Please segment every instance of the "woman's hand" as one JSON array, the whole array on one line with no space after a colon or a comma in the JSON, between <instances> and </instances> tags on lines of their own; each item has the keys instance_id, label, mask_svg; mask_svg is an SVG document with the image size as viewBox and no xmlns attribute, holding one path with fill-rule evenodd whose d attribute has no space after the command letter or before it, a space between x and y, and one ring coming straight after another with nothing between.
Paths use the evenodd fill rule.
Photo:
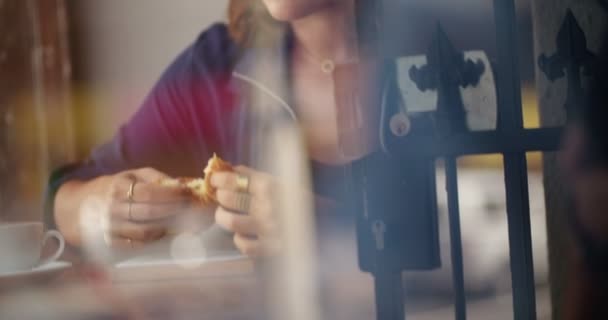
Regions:
<instances>
[{"instance_id":1,"label":"woman's hand","mask_svg":"<svg viewBox=\"0 0 608 320\"><path fill-rule=\"evenodd\" d=\"M152 168L145 168L136 170L122 172L113 176L109 176L103 202L100 219L100 226L102 230L105 243L111 248L126 249L136 248L150 242L158 240L166 235L176 225L178 218L186 216L198 216L199 227L208 227L213 221L212 208L202 208L182 187L169 187L160 185L159 181L170 177Z\"/></svg>"},{"instance_id":2,"label":"woman's hand","mask_svg":"<svg viewBox=\"0 0 608 320\"><path fill-rule=\"evenodd\" d=\"M244 254L251 257L256 257L276 254L280 249L277 221L274 210L274 201L273 196L276 184L271 176L243 166L234 167L234 172L219 172L211 174L211 185L217 189L217 198L219 205L215 213L215 222L224 229L234 233L234 242L237 248Z\"/></svg>"}]
</instances>

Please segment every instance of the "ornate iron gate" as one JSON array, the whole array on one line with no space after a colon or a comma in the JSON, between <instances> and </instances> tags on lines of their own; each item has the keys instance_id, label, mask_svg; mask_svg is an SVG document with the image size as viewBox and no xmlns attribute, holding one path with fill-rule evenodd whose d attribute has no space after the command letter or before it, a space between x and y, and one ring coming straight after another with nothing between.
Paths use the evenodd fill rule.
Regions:
<instances>
[{"instance_id":1,"label":"ornate iron gate","mask_svg":"<svg viewBox=\"0 0 608 320\"><path fill-rule=\"evenodd\" d=\"M455 300L455 319L466 320L466 306L458 197L458 180L456 159L462 156L488 154L503 154L504 165L514 314L515 319L536 319L536 308L531 237L526 152L539 151L547 152L558 150L563 128L547 128L525 129L523 125L521 90L518 63L516 19L515 0L493 0L494 5L497 51L495 70L498 104L497 130L470 132L463 123L464 111L459 88L477 82L480 74L479 66L465 59L463 54L454 48L440 27L427 54L428 65L410 70L410 77L421 90L437 90L438 104L433 116L436 125L432 134L407 136L403 139L391 139L384 149L403 161L410 161L414 158L427 159L445 158L446 173ZM558 39L558 52L549 57L543 55L539 59L539 66L549 79L554 80L567 74L569 82L569 89L566 107L569 111L582 100L581 78L578 71L594 57L586 48L585 38L573 15L568 13ZM372 273L375 278L377 319L405 319L402 284L400 274L388 260L379 255L370 255L375 259ZM358 13L368 16L374 11L374 19L361 18L359 33L361 43L368 45L367 50L376 50L372 53L382 58L382 27L377 22L383 11L383 1L361 1ZM378 218L363 220L364 226L358 229L359 242L365 242L365 229L376 230L379 222ZM392 226L388 225L380 231L384 232Z\"/></svg>"}]
</instances>

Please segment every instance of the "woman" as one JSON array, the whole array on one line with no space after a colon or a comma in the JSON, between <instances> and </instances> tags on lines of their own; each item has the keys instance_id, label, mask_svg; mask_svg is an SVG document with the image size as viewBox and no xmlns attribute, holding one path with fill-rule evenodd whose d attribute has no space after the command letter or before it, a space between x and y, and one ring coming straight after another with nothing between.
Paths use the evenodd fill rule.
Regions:
<instances>
[{"instance_id":1,"label":"woman","mask_svg":"<svg viewBox=\"0 0 608 320\"><path fill-rule=\"evenodd\" d=\"M107 244L113 247L136 247L164 237L172 220L186 210L206 218L205 227L214 222L234 234L234 244L243 253L254 256L266 253L262 244L272 242L274 226L271 199L273 182L271 176L246 166L254 163L249 155L256 146L246 139L258 124L251 113L252 108L247 93L268 95L281 105L288 116L296 118L305 137L307 149L316 171L341 172L341 167L372 152L377 146L369 126L351 126L347 119L353 115L337 107L335 94L345 88L334 88L336 77L352 78L353 73L347 71L359 60L355 29L355 0L231 0L229 7L229 25L216 24L201 34L194 44L183 52L167 70L139 110L120 130L111 142L96 149L87 163L66 168L54 174L51 181L52 201L47 219L61 231L69 243L79 247L83 241L83 223L82 208L93 199L101 202L106 210L99 210L92 226L102 229ZM202 167L214 152L240 166L232 173L213 174L212 183L218 190L219 207L205 207L193 202L181 189L159 186L157 181L170 176L200 176ZM250 71L267 52L280 52L272 68L284 71L283 80L288 82L288 96L280 96L272 85L256 79ZM345 144L340 137L350 137L348 152L343 152ZM285 35L282 43L271 41L276 34ZM241 205L243 195L250 199L246 208ZM247 181L247 190L242 189L243 178ZM365 124L375 122L366 117Z\"/></svg>"},{"instance_id":2,"label":"woman","mask_svg":"<svg viewBox=\"0 0 608 320\"><path fill-rule=\"evenodd\" d=\"M400 94L388 68L369 59L377 46L374 42L375 15L370 9L372 0L230 0L229 25L217 24L203 32L193 45L184 51L167 70L139 110L109 143L95 150L87 163L59 171L52 178L48 220L49 226L55 225L75 247L83 244L83 230L100 231L109 247L133 248L160 239L167 233L171 223L186 212L203 219L202 228L214 223L232 233L235 247L251 257L273 253L280 247L275 218L283 213L272 209L274 182L261 161L269 127L284 120L297 125L303 133L313 175L313 189L301 192L314 192L320 236L329 235L346 221L356 225L359 268L372 272L378 265L378 252L395 275L406 269L428 269L439 265L433 160L411 159L404 163L379 150L401 137L404 116L399 108ZM158 180L172 176L200 176L202 167L214 153L238 166L235 173L213 174L211 182L218 190L219 207L200 207L180 190L158 186ZM357 29L363 30L361 48L357 46ZM98 210L86 210L94 203Z\"/></svg>"}]
</instances>

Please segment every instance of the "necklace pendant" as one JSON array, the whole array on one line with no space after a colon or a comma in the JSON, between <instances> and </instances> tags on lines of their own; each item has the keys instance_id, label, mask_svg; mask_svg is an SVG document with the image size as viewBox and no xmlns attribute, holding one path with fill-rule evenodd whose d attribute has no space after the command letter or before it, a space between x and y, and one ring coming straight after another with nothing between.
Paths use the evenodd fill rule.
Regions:
<instances>
[{"instance_id":1,"label":"necklace pendant","mask_svg":"<svg viewBox=\"0 0 608 320\"><path fill-rule=\"evenodd\" d=\"M332 60L326 59L328 60L324 60L321 65L321 69L324 73L329 74L333 73L333 72L335 69L335 64Z\"/></svg>"}]
</instances>

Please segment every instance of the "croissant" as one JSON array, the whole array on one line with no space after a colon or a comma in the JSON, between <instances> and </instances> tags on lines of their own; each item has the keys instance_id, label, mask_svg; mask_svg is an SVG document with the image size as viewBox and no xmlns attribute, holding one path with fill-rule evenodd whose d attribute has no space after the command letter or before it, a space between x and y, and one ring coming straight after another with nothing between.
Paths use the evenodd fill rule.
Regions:
<instances>
[{"instance_id":1,"label":"croissant","mask_svg":"<svg viewBox=\"0 0 608 320\"><path fill-rule=\"evenodd\" d=\"M203 171L204 175L204 178L184 177L160 180L160 184L169 187L183 187L194 197L200 201L204 205L210 205L217 204L216 191L217 191L211 184L211 175L216 172L227 171L233 171L233 166L219 157L214 153L213 157L209 160L207 165Z\"/></svg>"}]
</instances>

